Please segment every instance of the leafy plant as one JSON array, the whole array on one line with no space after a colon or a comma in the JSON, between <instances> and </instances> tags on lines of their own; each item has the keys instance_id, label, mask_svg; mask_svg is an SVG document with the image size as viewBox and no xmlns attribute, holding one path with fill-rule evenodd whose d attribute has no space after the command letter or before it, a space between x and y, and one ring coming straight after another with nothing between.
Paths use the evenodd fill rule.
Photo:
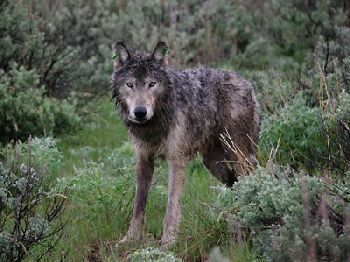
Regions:
<instances>
[{"instance_id":1,"label":"leafy plant","mask_svg":"<svg viewBox=\"0 0 350 262\"><path fill-rule=\"evenodd\" d=\"M49 140L43 141L35 139L33 152L31 140L24 146L21 144L12 145L7 146L4 156L5 160L0 162L0 260L5 261L21 261L28 256L40 260L47 254L53 251L53 250L62 236L65 223L61 218L66 206L66 198L62 193L57 193L50 190L49 183L49 173L43 161L47 163L51 168L59 156L57 152L48 158L47 151L55 152L54 143Z\"/></svg>"},{"instance_id":2,"label":"leafy plant","mask_svg":"<svg viewBox=\"0 0 350 262\"><path fill-rule=\"evenodd\" d=\"M330 196L326 180L294 172L290 169L280 167L271 163L265 168L259 167L253 175L240 178L238 182L230 189L222 187L215 206L223 217L229 221L233 232L246 232L251 240L254 250L261 254L266 260L279 261L283 260L292 261L302 261L310 255L316 258L344 260L348 254L348 248L342 248L349 245L349 234L342 219L343 213L347 215L346 208L336 211L334 202Z\"/></svg>"},{"instance_id":3,"label":"leafy plant","mask_svg":"<svg viewBox=\"0 0 350 262\"><path fill-rule=\"evenodd\" d=\"M138 251L134 251L132 254L128 255L128 258L133 262L145 261L150 262L181 262L182 260L178 258L175 257L173 253L169 252L163 252L161 251L157 248L153 248L149 247L151 248L146 248Z\"/></svg>"},{"instance_id":4,"label":"leafy plant","mask_svg":"<svg viewBox=\"0 0 350 262\"><path fill-rule=\"evenodd\" d=\"M284 164L289 164L295 168L301 167L312 168L318 167L317 164L319 161L319 155L323 152L327 150L327 141L324 140L321 133L319 124L320 120L320 111L316 108L307 107L301 93L292 101L292 103L281 109L276 115L272 115L263 121L260 137L260 149L266 160L270 153L272 148L277 148L276 158L279 163Z\"/></svg>"},{"instance_id":5,"label":"leafy plant","mask_svg":"<svg viewBox=\"0 0 350 262\"><path fill-rule=\"evenodd\" d=\"M0 127L2 130L0 140L6 143L12 139L26 140L30 135L34 136L49 135L57 134L77 127L79 123L80 119L76 112L75 106L71 103L65 100L58 100L54 98L49 98L45 96L45 88L41 85L35 70L26 70L23 66L18 68L16 63L8 73L0 70L0 75L2 75L0 82L0 95L2 98L0 102Z\"/></svg>"}]
</instances>

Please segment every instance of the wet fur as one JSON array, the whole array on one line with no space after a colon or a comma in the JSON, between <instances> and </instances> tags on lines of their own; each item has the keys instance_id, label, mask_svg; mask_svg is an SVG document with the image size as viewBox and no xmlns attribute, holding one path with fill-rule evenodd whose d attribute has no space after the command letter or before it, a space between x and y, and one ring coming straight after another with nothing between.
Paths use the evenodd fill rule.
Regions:
<instances>
[{"instance_id":1,"label":"wet fur","mask_svg":"<svg viewBox=\"0 0 350 262\"><path fill-rule=\"evenodd\" d=\"M224 146L219 137L227 130L235 144L252 163L255 159L255 148L254 143L258 140L259 126L258 104L251 83L234 72L207 68L203 68L180 71L168 67L161 56L156 59L153 55L140 52L136 52L125 59L122 63L115 66L112 79L113 97L133 143L136 157L137 189L132 220L127 234L122 241L139 240L141 236L147 197L153 173L155 158L163 158L167 160L169 169L168 196L168 206L164 221L164 226L162 238L162 246L165 250L174 240L177 233L181 215L180 199L184 180L184 165L199 152L207 169L224 184L230 186L236 181L238 175L247 173L237 161L236 156ZM143 124L138 124L128 121L129 110L123 87L128 76L133 76L141 82L149 75L159 83L161 89L154 97L154 116L147 122ZM225 161L233 161L231 169Z\"/></svg>"}]
</instances>

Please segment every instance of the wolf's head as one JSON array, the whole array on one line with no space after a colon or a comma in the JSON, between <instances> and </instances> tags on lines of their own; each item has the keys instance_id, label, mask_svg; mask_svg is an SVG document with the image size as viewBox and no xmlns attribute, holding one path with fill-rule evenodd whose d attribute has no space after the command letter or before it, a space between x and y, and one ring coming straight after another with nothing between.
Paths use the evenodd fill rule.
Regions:
<instances>
[{"instance_id":1,"label":"wolf's head","mask_svg":"<svg viewBox=\"0 0 350 262\"><path fill-rule=\"evenodd\" d=\"M152 119L156 113L155 112L159 106L168 94L169 88L169 80L166 73L167 61L167 45L163 42L159 42L151 54L145 53L138 51L131 53L127 50L126 46L119 41L114 48L114 67L112 80L113 96L116 100L118 106L122 113L124 120L129 121L135 124L143 124Z\"/></svg>"}]
</instances>

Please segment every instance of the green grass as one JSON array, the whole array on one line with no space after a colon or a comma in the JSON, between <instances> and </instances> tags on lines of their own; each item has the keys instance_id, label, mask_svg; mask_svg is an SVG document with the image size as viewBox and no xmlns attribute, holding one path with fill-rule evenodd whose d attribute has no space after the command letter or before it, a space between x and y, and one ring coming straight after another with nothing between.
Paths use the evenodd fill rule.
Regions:
<instances>
[{"instance_id":1,"label":"green grass","mask_svg":"<svg viewBox=\"0 0 350 262\"><path fill-rule=\"evenodd\" d=\"M62 136L58 138L59 142L59 146L64 155L65 161L65 170L71 172L73 167L81 165L83 161L102 161L112 149L122 146L127 140L127 135L126 130L119 118L114 105L109 99L103 99L88 105L88 110L91 113L84 119L83 128L75 134Z\"/></svg>"},{"instance_id":2,"label":"green grass","mask_svg":"<svg viewBox=\"0 0 350 262\"><path fill-rule=\"evenodd\" d=\"M107 99L103 99L89 106L92 113L86 120L82 129L74 134L59 137L59 148L64 152L64 167L60 174L58 185L70 186L69 203L65 216L68 220L64 237L53 256L53 260L74 261L83 261L91 252L91 246L99 246L98 254L105 261L114 261L125 260L128 254L146 247L158 247L162 229L162 223L166 208L167 192L167 174L166 163L158 161L149 198L146 216L145 239L140 243L132 243L128 245L116 248L115 245L126 231L131 217L132 206L135 187L133 169L133 156L131 146L127 141L126 131L117 115L113 103ZM238 247L230 243L228 230L223 220L218 220L216 216L210 212L210 204L215 201L215 192L210 188L218 183L204 168L198 157L187 166L185 187L182 199L183 207L183 216L180 228L179 242L171 249L176 256L187 261L192 261L208 257L212 247L220 246L225 255L236 261L251 261L254 257L247 248Z\"/></svg>"}]
</instances>

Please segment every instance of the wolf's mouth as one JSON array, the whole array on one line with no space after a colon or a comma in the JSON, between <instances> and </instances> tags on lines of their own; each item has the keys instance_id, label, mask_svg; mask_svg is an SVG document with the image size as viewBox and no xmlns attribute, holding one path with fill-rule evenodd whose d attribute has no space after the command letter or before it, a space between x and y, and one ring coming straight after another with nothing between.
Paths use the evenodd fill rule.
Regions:
<instances>
[{"instance_id":1,"label":"wolf's mouth","mask_svg":"<svg viewBox=\"0 0 350 262\"><path fill-rule=\"evenodd\" d=\"M149 121L150 120L145 118L141 119L128 118L128 120L138 125L142 125Z\"/></svg>"}]
</instances>

